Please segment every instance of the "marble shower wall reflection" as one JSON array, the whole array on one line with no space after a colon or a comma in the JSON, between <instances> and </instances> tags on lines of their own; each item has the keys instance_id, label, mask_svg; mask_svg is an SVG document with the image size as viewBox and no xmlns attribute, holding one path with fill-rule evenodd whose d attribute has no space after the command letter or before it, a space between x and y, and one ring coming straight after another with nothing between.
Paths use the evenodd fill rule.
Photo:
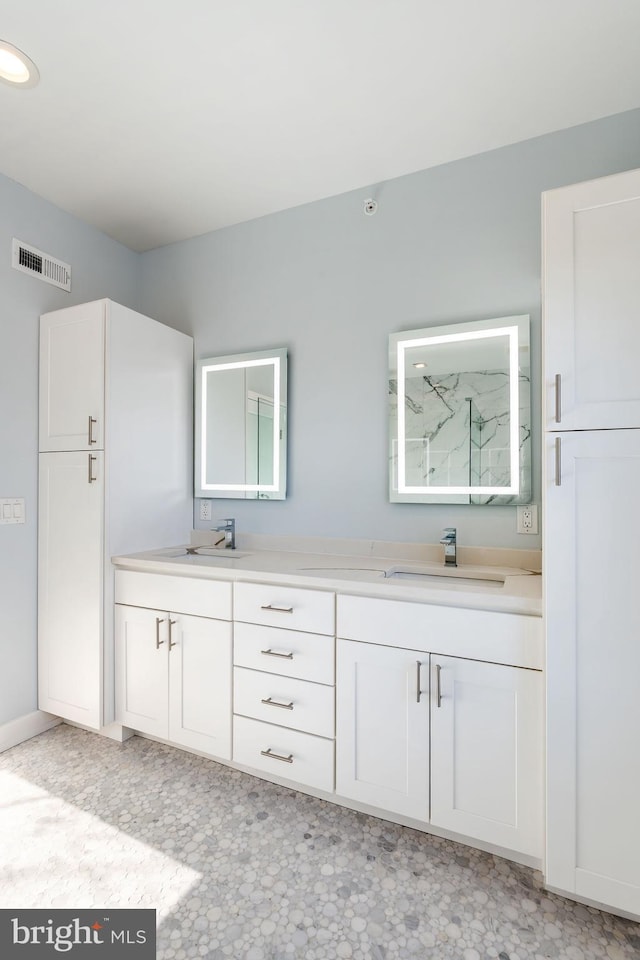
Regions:
<instances>
[{"instance_id":1,"label":"marble shower wall reflection","mask_svg":"<svg viewBox=\"0 0 640 960\"><path fill-rule=\"evenodd\" d=\"M390 463L390 499L394 501L507 505L531 501L531 475L530 362L527 330L518 349L518 391L519 493L495 493L496 487L509 488L511 481L510 416L510 376L508 351L504 351L504 363L497 369L442 369L430 371L428 361L425 369L418 369L409 361L419 356L418 352L407 351L405 369L404 424L405 480L408 487L491 487L495 490L489 493L475 492L398 493L398 446L397 371L392 359L389 393L391 436ZM468 367L475 345L460 343L446 349L460 356L460 367ZM398 337L464 329L465 323L431 330L413 331ZM494 324L522 318L506 318L506 321L490 321Z\"/></svg>"}]
</instances>

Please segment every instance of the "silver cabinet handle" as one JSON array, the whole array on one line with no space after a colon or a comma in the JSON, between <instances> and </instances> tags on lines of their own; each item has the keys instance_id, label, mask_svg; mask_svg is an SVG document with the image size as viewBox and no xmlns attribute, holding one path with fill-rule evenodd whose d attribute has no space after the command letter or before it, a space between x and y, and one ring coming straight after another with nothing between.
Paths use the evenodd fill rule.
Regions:
<instances>
[{"instance_id":1,"label":"silver cabinet handle","mask_svg":"<svg viewBox=\"0 0 640 960\"><path fill-rule=\"evenodd\" d=\"M421 694L421 661L417 659L416 664L416 702L420 704Z\"/></svg>"},{"instance_id":2,"label":"silver cabinet handle","mask_svg":"<svg viewBox=\"0 0 640 960\"><path fill-rule=\"evenodd\" d=\"M275 612L292 613L293 611L293 607L288 607L271 604L263 605L261 607L262 610L267 610Z\"/></svg>"},{"instance_id":3,"label":"silver cabinet handle","mask_svg":"<svg viewBox=\"0 0 640 960\"><path fill-rule=\"evenodd\" d=\"M292 764L293 762L293 753L286 757L272 752L270 748L267 748L267 750L262 750L260 755Z\"/></svg>"},{"instance_id":4,"label":"silver cabinet handle","mask_svg":"<svg viewBox=\"0 0 640 960\"><path fill-rule=\"evenodd\" d=\"M260 651L261 654L278 658L293 660L294 656L293 652L286 653L282 653L276 652L269 648L269 649Z\"/></svg>"},{"instance_id":5,"label":"silver cabinet handle","mask_svg":"<svg viewBox=\"0 0 640 960\"><path fill-rule=\"evenodd\" d=\"M178 644L172 640L172 627L177 621L173 620L169 618L169 651Z\"/></svg>"},{"instance_id":6,"label":"silver cabinet handle","mask_svg":"<svg viewBox=\"0 0 640 960\"><path fill-rule=\"evenodd\" d=\"M93 435L93 425L97 424L97 420L89 415L88 420L88 444L91 445L95 444L97 441Z\"/></svg>"},{"instance_id":7,"label":"silver cabinet handle","mask_svg":"<svg viewBox=\"0 0 640 960\"><path fill-rule=\"evenodd\" d=\"M561 438L556 436L555 441L555 486L561 486L562 475L561 458Z\"/></svg>"},{"instance_id":8,"label":"silver cabinet handle","mask_svg":"<svg viewBox=\"0 0 640 960\"><path fill-rule=\"evenodd\" d=\"M441 669L442 669L440 664L435 664L436 676L436 704L437 708L441 707L442 700L441 683Z\"/></svg>"},{"instance_id":9,"label":"silver cabinet handle","mask_svg":"<svg viewBox=\"0 0 640 960\"><path fill-rule=\"evenodd\" d=\"M294 702L284 703L273 700L270 696L268 698L260 700L262 704L289 710L294 710Z\"/></svg>"},{"instance_id":10,"label":"silver cabinet handle","mask_svg":"<svg viewBox=\"0 0 640 960\"><path fill-rule=\"evenodd\" d=\"M88 483L96 482L97 477L93 475L93 464L98 458L89 454L88 457Z\"/></svg>"},{"instance_id":11,"label":"silver cabinet handle","mask_svg":"<svg viewBox=\"0 0 640 960\"><path fill-rule=\"evenodd\" d=\"M561 423L561 374L555 374L555 423Z\"/></svg>"},{"instance_id":12,"label":"silver cabinet handle","mask_svg":"<svg viewBox=\"0 0 640 960\"><path fill-rule=\"evenodd\" d=\"M164 643L164 641L160 639L160 624L164 622L164 618L156 617L156 649L159 649L160 645Z\"/></svg>"}]
</instances>

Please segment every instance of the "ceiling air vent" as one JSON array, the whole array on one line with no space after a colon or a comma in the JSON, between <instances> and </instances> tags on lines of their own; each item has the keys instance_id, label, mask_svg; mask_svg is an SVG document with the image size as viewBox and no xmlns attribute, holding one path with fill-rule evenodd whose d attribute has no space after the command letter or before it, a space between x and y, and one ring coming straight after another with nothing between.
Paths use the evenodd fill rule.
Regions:
<instances>
[{"instance_id":1,"label":"ceiling air vent","mask_svg":"<svg viewBox=\"0 0 640 960\"><path fill-rule=\"evenodd\" d=\"M12 244L12 267L68 291L71 291L71 266L37 249L14 238Z\"/></svg>"}]
</instances>

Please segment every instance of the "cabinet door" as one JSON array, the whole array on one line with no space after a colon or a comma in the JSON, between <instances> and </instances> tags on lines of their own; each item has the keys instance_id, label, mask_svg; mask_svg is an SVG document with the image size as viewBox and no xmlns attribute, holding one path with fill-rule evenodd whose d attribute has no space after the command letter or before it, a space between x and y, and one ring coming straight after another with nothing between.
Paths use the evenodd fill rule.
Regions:
<instances>
[{"instance_id":1,"label":"cabinet door","mask_svg":"<svg viewBox=\"0 0 640 960\"><path fill-rule=\"evenodd\" d=\"M232 668L231 623L222 621L171 613L170 617L169 686L169 739L173 742L225 759L231 759L231 674Z\"/></svg>"},{"instance_id":2,"label":"cabinet door","mask_svg":"<svg viewBox=\"0 0 640 960\"><path fill-rule=\"evenodd\" d=\"M536 857L541 857L541 833L543 810L542 780L543 702L542 674L536 671L493 664L432 655L431 678L431 824Z\"/></svg>"},{"instance_id":3,"label":"cabinet door","mask_svg":"<svg viewBox=\"0 0 640 960\"><path fill-rule=\"evenodd\" d=\"M640 430L583 432L560 437L561 465L556 479L554 438L547 438L544 576L545 580L547 647L547 883L552 887L640 916L640 831L638 827L638 798L640 794L640 697L637 690L640 673L640 595L637 584L640 567Z\"/></svg>"},{"instance_id":4,"label":"cabinet door","mask_svg":"<svg viewBox=\"0 0 640 960\"><path fill-rule=\"evenodd\" d=\"M116 721L141 732L167 739L169 733L168 710L168 693L169 675L168 662L169 616L166 612L116 604L115 613L116 703Z\"/></svg>"},{"instance_id":5,"label":"cabinet door","mask_svg":"<svg viewBox=\"0 0 640 960\"><path fill-rule=\"evenodd\" d=\"M105 307L102 300L43 315L40 321L40 377L39 410L40 451L64 451L98 449L103 448Z\"/></svg>"},{"instance_id":6,"label":"cabinet door","mask_svg":"<svg viewBox=\"0 0 640 960\"><path fill-rule=\"evenodd\" d=\"M427 822L429 802L429 733L428 656L414 651L338 639L337 654L337 674L336 791L339 795Z\"/></svg>"},{"instance_id":7,"label":"cabinet door","mask_svg":"<svg viewBox=\"0 0 640 960\"><path fill-rule=\"evenodd\" d=\"M559 430L640 427L640 379L636 370L640 345L640 169L543 193L543 274L544 296L545 414L546 429ZM556 375L560 376L558 411L555 393Z\"/></svg>"},{"instance_id":8,"label":"cabinet door","mask_svg":"<svg viewBox=\"0 0 640 960\"><path fill-rule=\"evenodd\" d=\"M100 727L102 719L103 593L103 500L104 494L103 453L43 453L39 459L38 598L39 707L43 710L96 729Z\"/></svg>"}]
</instances>

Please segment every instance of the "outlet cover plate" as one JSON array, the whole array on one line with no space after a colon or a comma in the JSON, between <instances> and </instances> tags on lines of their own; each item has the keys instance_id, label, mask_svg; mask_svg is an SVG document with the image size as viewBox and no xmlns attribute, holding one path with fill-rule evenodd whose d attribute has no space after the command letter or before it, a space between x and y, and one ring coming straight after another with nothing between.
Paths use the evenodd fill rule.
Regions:
<instances>
[{"instance_id":1,"label":"outlet cover plate","mask_svg":"<svg viewBox=\"0 0 640 960\"><path fill-rule=\"evenodd\" d=\"M517 534L537 535L539 531L538 524L538 508L537 504L517 505Z\"/></svg>"}]
</instances>

